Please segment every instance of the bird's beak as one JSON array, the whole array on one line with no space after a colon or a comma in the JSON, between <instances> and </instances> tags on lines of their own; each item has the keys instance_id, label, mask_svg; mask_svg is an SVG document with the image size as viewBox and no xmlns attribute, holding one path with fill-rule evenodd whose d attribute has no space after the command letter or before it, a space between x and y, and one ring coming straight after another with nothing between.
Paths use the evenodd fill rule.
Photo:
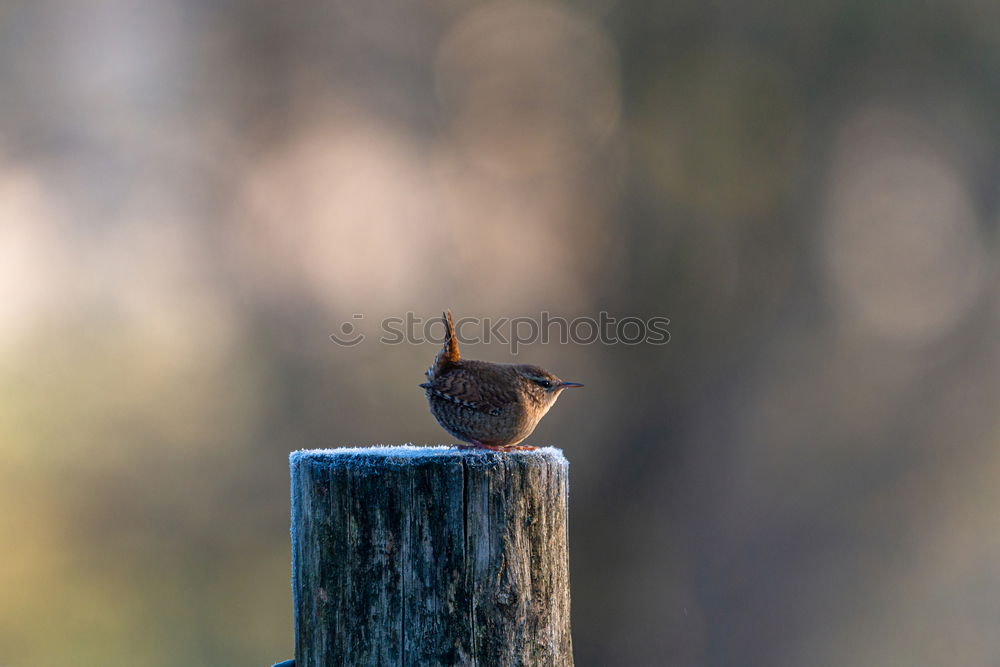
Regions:
<instances>
[{"instance_id":1,"label":"bird's beak","mask_svg":"<svg viewBox=\"0 0 1000 667\"><path fill-rule=\"evenodd\" d=\"M585 386L581 383L573 382L561 382L560 385L561 388L581 387Z\"/></svg>"}]
</instances>

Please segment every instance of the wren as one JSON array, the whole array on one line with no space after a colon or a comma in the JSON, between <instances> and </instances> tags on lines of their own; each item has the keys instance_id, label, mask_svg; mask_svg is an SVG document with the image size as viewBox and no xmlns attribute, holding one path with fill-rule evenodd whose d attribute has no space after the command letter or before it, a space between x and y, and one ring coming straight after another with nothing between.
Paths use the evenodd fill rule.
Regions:
<instances>
[{"instance_id":1,"label":"wren","mask_svg":"<svg viewBox=\"0 0 1000 667\"><path fill-rule=\"evenodd\" d=\"M446 330L446 337L442 348L426 372L428 382L418 385L425 390L431 412L441 426L453 436L466 443L465 447L490 449L495 451L528 450L537 448L518 444L528 437L565 388L584 386L580 383L563 381L551 373L537 366L525 364L507 364L461 359L451 311L443 313Z\"/></svg>"}]
</instances>

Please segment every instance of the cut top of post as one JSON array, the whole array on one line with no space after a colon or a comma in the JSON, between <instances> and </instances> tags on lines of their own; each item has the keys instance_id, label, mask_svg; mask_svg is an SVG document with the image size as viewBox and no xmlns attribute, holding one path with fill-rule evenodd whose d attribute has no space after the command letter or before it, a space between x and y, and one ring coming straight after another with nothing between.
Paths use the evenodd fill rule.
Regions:
<instances>
[{"instance_id":1,"label":"cut top of post","mask_svg":"<svg viewBox=\"0 0 1000 667\"><path fill-rule=\"evenodd\" d=\"M542 447L532 450L516 450L509 452L497 452L485 449L458 449L452 446L377 445L362 447L342 447L327 449L314 449L298 450L291 453L289 458L292 465L307 460L316 462L333 463L337 461L359 465L371 464L376 465L417 463L427 459L452 459L456 460L485 458L490 459L505 457L536 457L568 467L568 462L561 449L554 447Z\"/></svg>"}]
</instances>

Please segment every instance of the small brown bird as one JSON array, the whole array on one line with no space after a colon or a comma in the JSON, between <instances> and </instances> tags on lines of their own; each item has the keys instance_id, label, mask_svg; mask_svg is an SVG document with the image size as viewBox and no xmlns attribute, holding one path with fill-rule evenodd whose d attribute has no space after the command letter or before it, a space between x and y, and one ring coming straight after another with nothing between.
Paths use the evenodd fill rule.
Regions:
<instances>
[{"instance_id":1,"label":"small brown bird","mask_svg":"<svg viewBox=\"0 0 1000 667\"><path fill-rule=\"evenodd\" d=\"M556 401L563 389L584 386L580 383L563 381L538 366L523 364L504 364L473 360L461 360L451 314L448 310L444 314L446 337L443 347L426 373L429 382L418 385L425 389L431 412L441 426L453 436L473 447L502 451L517 449L530 450L536 447L517 445L531 434L538 423Z\"/></svg>"}]
</instances>

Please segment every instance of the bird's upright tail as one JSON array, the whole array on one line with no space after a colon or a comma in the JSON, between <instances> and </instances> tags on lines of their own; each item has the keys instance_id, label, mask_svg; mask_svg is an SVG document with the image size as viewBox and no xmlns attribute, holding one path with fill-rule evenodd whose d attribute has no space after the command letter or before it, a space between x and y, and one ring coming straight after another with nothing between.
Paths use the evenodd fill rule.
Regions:
<instances>
[{"instance_id":1,"label":"bird's upright tail","mask_svg":"<svg viewBox=\"0 0 1000 667\"><path fill-rule=\"evenodd\" d=\"M433 365L428 369L426 374L429 380L433 381L438 376L444 372L452 365L460 362L460 355L453 321L451 311L448 310L443 313L443 317L446 328L446 335L442 348L436 356Z\"/></svg>"}]
</instances>

